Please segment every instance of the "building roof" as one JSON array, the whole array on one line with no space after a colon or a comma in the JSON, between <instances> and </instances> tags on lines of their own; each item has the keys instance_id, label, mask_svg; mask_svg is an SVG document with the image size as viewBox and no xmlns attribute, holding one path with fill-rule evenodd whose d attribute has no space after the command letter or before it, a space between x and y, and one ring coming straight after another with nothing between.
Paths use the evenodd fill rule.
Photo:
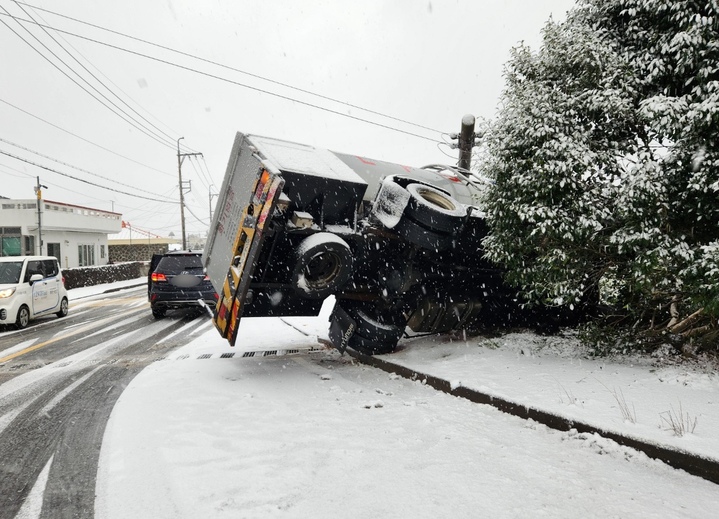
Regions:
<instances>
[{"instance_id":1,"label":"building roof","mask_svg":"<svg viewBox=\"0 0 719 519\"><path fill-rule=\"evenodd\" d=\"M108 245L119 245L148 244L152 245L159 244L177 244L182 242L175 238L161 236L133 226L130 223L122 221L122 230L116 234L112 234L108 235Z\"/></svg>"}]
</instances>

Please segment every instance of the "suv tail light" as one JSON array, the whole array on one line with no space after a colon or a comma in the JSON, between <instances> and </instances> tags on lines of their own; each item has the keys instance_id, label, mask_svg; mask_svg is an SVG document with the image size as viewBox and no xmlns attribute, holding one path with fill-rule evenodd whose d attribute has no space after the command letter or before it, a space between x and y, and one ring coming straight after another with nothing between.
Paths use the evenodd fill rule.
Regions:
<instances>
[{"instance_id":1,"label":"suv tail light","mask_svg":"<svg viewBox=\"0 0 719 519\"><path fill-rule=\"evenodd\" d=\"M166 282L167 280L165 274L156 272L152 272L151 278L152 282Z\"/></svg>"}]
</instances>

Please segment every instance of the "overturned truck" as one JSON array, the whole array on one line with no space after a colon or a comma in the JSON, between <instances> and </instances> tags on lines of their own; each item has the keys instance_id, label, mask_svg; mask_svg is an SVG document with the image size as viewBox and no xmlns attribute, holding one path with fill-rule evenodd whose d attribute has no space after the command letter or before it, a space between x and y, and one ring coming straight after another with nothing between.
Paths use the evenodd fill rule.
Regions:
<instances>
[{"instance_id":1,"label":"overturned truck","mask_svg":"<svg viewBox=\"0 0 719 519\"><path fill-rule=\"evenodd\" d=\"M335 305L330 317L329 338L342 353L348 348L367 354L390 353L408 328L415 333L435 333L497 325L528 318L517 303L515 292L503 283L501 269L484 259L481 242L488 229L478 206L484 188L478 180L447 166L409 167L270 138L237 133L203 256L205 269L219 295L213 322L221 334L234 346L241 318L256 316L316 316L327 297L334 296Z\"/></svg>"}]
</instances>

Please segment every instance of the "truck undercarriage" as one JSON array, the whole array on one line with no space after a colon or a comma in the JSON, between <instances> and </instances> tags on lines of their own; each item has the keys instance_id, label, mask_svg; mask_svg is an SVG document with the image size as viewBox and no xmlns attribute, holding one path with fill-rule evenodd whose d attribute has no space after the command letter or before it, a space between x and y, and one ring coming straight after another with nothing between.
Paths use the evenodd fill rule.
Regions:
<instances>
[{"instance_id":1,"label":"truck undercarriage","mask_svg":"<svg viewBox=\"0 0 719 519\"><path fill-rule=\"evenodd\" d=\"M326 297L334 296L336 303L330 319L329 340L342 352L348 347L368 354L392 352L407 328L416 333L435 333L523 322L531 316L518 305L515 291L504 284L501 269L484 259L481 241L488 231L479 206L483 186L449 167L414 168L329 151L289 142L237 133L203 260L219 297L214 320L219 332L234 346L241 317L317 315Z\"/></svg>"}]
</instances>

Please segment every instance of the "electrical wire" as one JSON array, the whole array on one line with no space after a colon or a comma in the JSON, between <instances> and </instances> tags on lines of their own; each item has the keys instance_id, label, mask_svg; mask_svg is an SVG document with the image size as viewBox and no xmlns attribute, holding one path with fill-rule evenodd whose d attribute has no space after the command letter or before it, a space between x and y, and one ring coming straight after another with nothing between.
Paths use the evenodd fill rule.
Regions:
<instances>
[{"instance_id":1,"label":"electrical wire","mask_svg":"<svg viewBox=\"0 0 719 519\"><path fill-rule=\"evenodd\" d=\"M69 51L46 29L40 25L38 25L47 36L53 41L84 70L96 81L101 85L119 101L149 125L174 143L176 138L168 134L154 124L136 110L110 88ZM29 16L34 23L38 23L35 19L19 2L15 1L19 8Z\"/></svg>"},{"instance_id":2,"label":"electrical wire","mask_svg":"<svg viewBox=\"0 0 719 519\"><path fill-rule=\"evenodd\" d=\"M322 99L337 103L375 115L437 133L441 133L440 131L423 125L392 116L344 101L328 96L323 95L282 82L211 60L166 46L159 44L110 29L59 13L46 9L34 6L18 0L14 0L16 4L22 4L47 13L123 37L148 45L152 46L219 67L280 86L306 94Z\"/></svg>"},{"instance_id":3,"label":"electrical wire","mask_svg":"<svg viewBox=\"0 0 719 519\"><path fill-rule=\"evenodd\" d=\"M156 194L149 191L114 180L73 165L43 154L28 148L12 142L0 137L0 141L38 156L76 170L102 179L122 186L140 191L156 196Z\"/></svg>"},{"instance_id":4,"label":"electrical wire","mask_svg":"<svg viewBox=\"0 0 719 519\"><path fill-rule=\"evenodd\" d=\"M381 123L325 107L253 86L177 63L105 42L65 30L46 25L45 27L61 33L136 56L141 57L213 79L244 88L266 94L270 96L289 101L329 113L393 131L435 143L439 141L429 137ZM0 16L8 16L28 23L40 25L36 22L19 18L6 12L7 14L0 13Z\"/></svg>"},{"instance_id":5,"label":"electrical wire","mask_svg":"<svg viewBox=\"0 0 719 519\"><path fill-rule=\"evenodd\" d=\"M155 168L146 164L144 164L96 143L67 130L57 125L31 113L5 100L0 99L0 102L5 104L13 108L18 111L38 120L76 138L107 152L136 164L168 176L175 177L175 175Z\"/></svg>"},{"instance_id":6,"label":"electrical wire","mask_svg":"<svg viewBox=\"0 0 719 519\"><path fill-rule=\"evenodd\" d=\"M207 164L205 160L204 155L201 155L200 158L202 161L202 165L203 165L206 172L210 181L210 185L214 185L215 184L213 180L212 175Z\"/></svg>"},{"instance_id":7,"label":"electrical wire","mask_svg":"<svg viewBox=\"0 0 719 519\"><path fill-rule=\"evenodd\" d=\"M185 205L185 209L199 222L197 223L201 223L204 225L209 225L209 219L205 219L201 218L194 214L194 213L186 203Z\"/></svg>"},{"instance_id":8,"label":"electrical wire","mask_svg":"<svg viewBox=\"0 0 719 519\"><path fill-rule=\"evenodd\" d=\"M114 192L148 200L163 203L176 203L178 202L157 199L155 198L151 198L136 194L130 193L101 185L84 179L79 178L69 174L61 172L47 166L41 165L26 159L2 150L0 150L0 154L13 158L20 161L40 168L80 182Z\"/></svg>"},{"instance_id":9,"label":"electrical wire","mask_svg":"<svg viewBox=\"0 0 719 519\"><path fill-rule=\"evenodd\" d=\"M208 189L212 183L200 166L199 162L195 156L190 156L190 162L194 170L203 186Z\"/></svg>"},{"instance_id":10,"label":"electrical wire","mask_svg":"<svg viewBox=\"0 0 719 519\"><path fill-rule=\"evenodd\" d=\"M454 160L457 160L457 157L453 156L441 149L441 146L449 146L449 144L445 142L438 142L436 144L438 151L444 155Z\"/></svg>"},{"instance_id":11,"label":"electrical wire","mask_svg":"<svg viewBox=\"0 0 719 519\"><path fill-rule=\"evenodd\" d=\"M0 19L0 23L4 25L27 45L61 73L69 79L99 103L126 122L157 142L174 150L174 144L170 144L154 134L152 131L148 130L113 102L104 94L91 84L56 54L25 27L20 21L41 26L38 22L23 19L10 14L4 7L0 7L6 13L0 13L0 15L11 17L43 47L55 58L83 81L102 98L115 108L114 109L104 102L49 58L34 46L20 34L7 24L4 20Z\"/></svg>"}]
</instances>

